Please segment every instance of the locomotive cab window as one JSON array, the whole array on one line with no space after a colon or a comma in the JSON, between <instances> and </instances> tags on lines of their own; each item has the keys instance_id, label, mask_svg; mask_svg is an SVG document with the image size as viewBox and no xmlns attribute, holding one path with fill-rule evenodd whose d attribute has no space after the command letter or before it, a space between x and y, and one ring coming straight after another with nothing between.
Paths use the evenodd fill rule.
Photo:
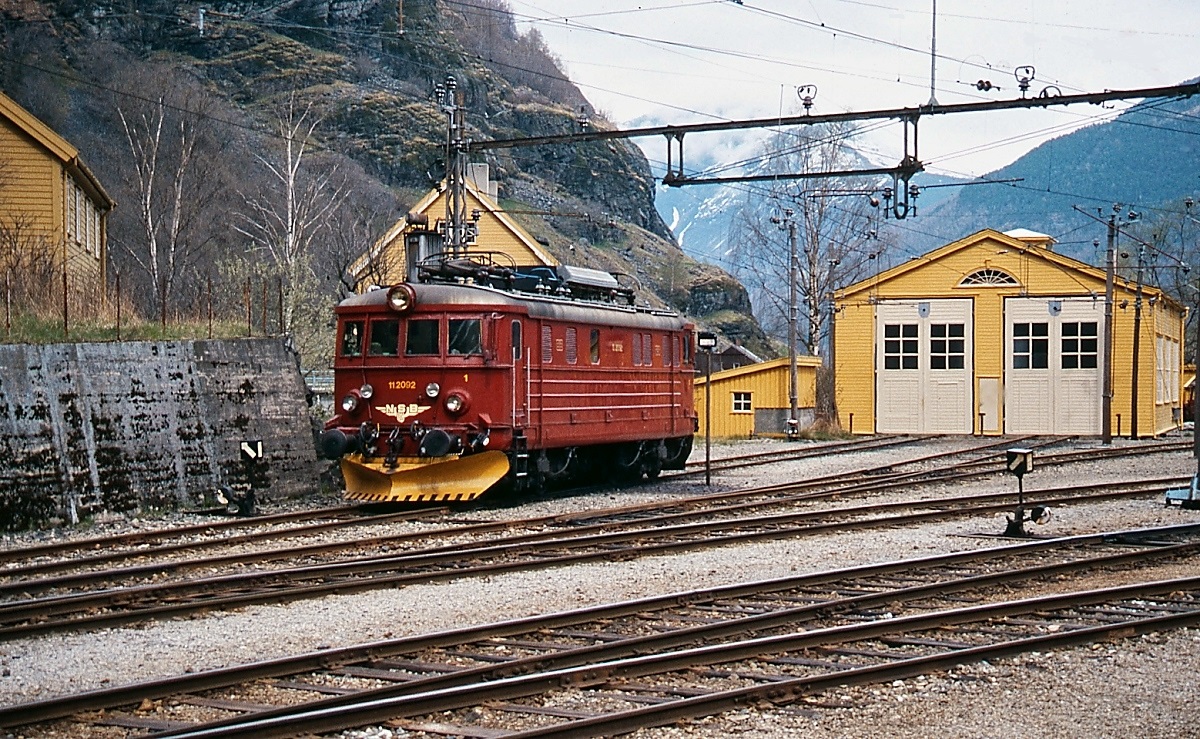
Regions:
<instances>
[{"instance_id":1,"label":"locomotive cab window","mask_svg":"<svg viewBox=\"0 0 1200 739\"><path fill-rule=\"evenodd\" d=\"M591 329L590 334L590 360L592 364L599 364L600 360L600 329Z\"/></svg>"},{"instance_id":2,"label":"locomotive cab window","mask_svg":"<svg viewBox=\"0 0 1200 739\"><path fill-rule=\"evenodd\" d=\"M439 321L435 320L420 319L407 321L407 338L405 348L405 355L439 355L440 336Z\"/></svg>"},{"instance_id":3,"label":"locomotive cab window","mask_svg":"<svg viewBox=\"0 0 1200 739\"><path fill-rule=\"evenodd\" d=\"M481 319L450 319L449 324L449 355L461 355L482 354L481 333Z\"/></svg>"},{"instance_id":4,"label":"locomotive cab window","mask_svg":"<svg viewBox=\"0 0 1200 739\"><path fill-rule=\"evenodd\" d=\"M388 319L386 320L376 320L371 322L371 333L369 349L369 354L373 356L397 356L399 343L399 319Z\"/></svg>"},{"instance_id":5,"label":"locomotive cab window","mask_svg":"<svg viewBox=\"0 0 1200 739\"><path fill-rule=\"evenodd\" d=\"M512 354L514 361L522 358L524 352L522 342L522 324L518 319L511 322L511 332Z\"/></svg>"},{"instance_id":6,"label":"locomotive cab window","mask_svg":"<svg viewBox=\"0 0 1200 739\"><path fill-rule=\"evenodd\" d=\"M362 352L362 342L364 334L364 322L360 321L346 321L343 327L341 343L341 355L347 357L361 356Z\"/></svg>"}]
</instances>

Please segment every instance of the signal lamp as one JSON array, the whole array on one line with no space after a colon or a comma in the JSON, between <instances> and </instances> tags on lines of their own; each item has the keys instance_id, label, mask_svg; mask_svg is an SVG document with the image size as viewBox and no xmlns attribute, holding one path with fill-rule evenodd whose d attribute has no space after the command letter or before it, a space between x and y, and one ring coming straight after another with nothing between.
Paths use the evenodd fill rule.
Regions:
<instances>
[{"instance_id":1,"label":"signal lamp","mask_svg":"<svg viewBox=\"0 0 1200 739\"><path fill-rule=\"evenodd\" d=\"M374 391L373 386L365 382L359 389L359 394L361 398L365 400L369 400L373 397Z\"/></svg>"},{"instance_id":2,"label":"signal lamp","mask_svg":"<svg viewBox=\"0 0 1200 739\"><path fill-rule=\"evenodd\" d=\"M429 382L425 388L425 394L430 398L436 398L440 392L440 385L436 382Z\"/></svg>"}]
</instances>

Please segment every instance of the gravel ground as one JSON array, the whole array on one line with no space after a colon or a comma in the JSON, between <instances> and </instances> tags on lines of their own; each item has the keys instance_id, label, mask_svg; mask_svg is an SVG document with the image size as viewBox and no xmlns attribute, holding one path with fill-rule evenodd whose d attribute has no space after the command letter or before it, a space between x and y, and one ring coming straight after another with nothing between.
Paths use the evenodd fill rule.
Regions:
<instances>
[{"instance_id":1,"label":"gravel ground","mask_svg":"<svg viewBox=\"0 0 1200 739\"><path fill-rule=\"evenodd\" d=\"M0 703L5 704L309 651L671 592L995 545L1003 517L982 520L956 520L923 526L787 539L614 563L597 563L326 598L82 634L49 635L0 645ZM1114 643L1014 658L886 685L833 691L793 707L736 712L641 734L665 737L877 737L949 737L1200 736L1200 631L1185 630ZM711 490L694 478L587 496L564 496L501 509L470 511L468 519L513 518L617 506L835 473L971 444L970 439L942 439L902 448L787 462L716 475ZM1157 498L1064 508L1034 534L1051 536L1200 521L1200 512L1167 507ZM1057 468L1038 468L1024 479L1027 493L1081 481L1146 479L1195 472L1196 462L1188 453L1145 455ZM995 477L953 486L955 493L979 493L1015 490L1015 479ZM754 441L714 446L714 457L771 449L781 442ZM47 539L46 532L9 538L5 548ZM894 500L912 497L917 491L894 491L879 497ZM944 494L951 487L922 488L920 494ZM108 521L105 530L118 530L130 522ZM830 505L859 505L861 497Z\"/></svg>"}]
</instances>

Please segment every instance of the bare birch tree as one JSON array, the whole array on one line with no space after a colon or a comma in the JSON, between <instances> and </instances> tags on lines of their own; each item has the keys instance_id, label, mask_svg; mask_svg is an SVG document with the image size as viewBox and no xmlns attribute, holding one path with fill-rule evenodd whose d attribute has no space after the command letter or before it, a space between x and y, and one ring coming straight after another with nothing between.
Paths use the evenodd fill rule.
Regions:
<instances>
[{"instance_id":1,"label":"bare birch tree","mask_svg":"<svg viewBox=\"0 0 1200 739\"><path fill-rule=\"evenodd\" d=\"M132 109L118 104L117 110L130 154L131 186L137 197L136 204L140 239L120 244L133 262L147 277L152 306L165 316L181 274L194 261L210 237L201 226L204 213L217 192L212 179L206 176L209 148L203 124L211 102L203 93L185 91L170 96L162 93L151 103Z\"/></svg>"},{"instance_id":2,"label":"bare birch tree","mask_svg":"<svg viewBox=\"0 0 1200 739\"><path fill-rule=\"evenodd\" d=\"M338 179L338 165L330 160L323 162L324 166L309 166L315 141L314 135L322 121L310 103L300 107L294 92L278 113L276 132L280 141L279 150L269 155L257 154L256 158L266 171L266 184L258 194L243 194L244 211L234 228L267 256L270 264L282 282L282 330L291 333L308 288L315 282L312 266L314 244L325 229L331 216L345 199L348 192Z\"/></svg>"},{"instance_id":3,"label":"bare birch tree","mask_svg":"<svg viewBox=\"0 0 1200 739\"><path fill-rule=\"evenodd\" d=\"M733 272L750 291L758 318L765 331L779 339L786 336L790 309L789 273L790 267L789 221L795 233L797 261L797 337L801 352L816 356L824 354L828 342L832 293L837 289L866 276L876 266L880 248L868 193L876 186L872 181L841 176L786 180L749 191L733 220L731 262ZM861 163L847 144L853 130L843 126L813 126L773 135L764 145L761 171L765 173L818 175L823 172L843 171Z\"/></svg>"},{"instance_id":4,"label":"bare birch tree","mask_svg":"<svg viewBox=\"0 0 1200 739\"><path fill-rule=\"evenodd\" d=\"M810 175L803 179L781 179L765 189L750 190L733 221L731 261L734 273L749 290L757 317L766 332L778 338L788 336L789 316L793 311L798 352L820 357L828 353L832 338L833 292L868 275L880 264L881 248L869 194L876 186L873 181L843 176L820 177L821 173L845 171L865 163L848 145L854 129L845 125L820 125L774 134L764 145L761 170L766 173ZM837 424L833 366L824 366L818 371L815 410L818 422ZM793 248L796 261L795 299L793 303L790 280Z\"/></svg>"}]
</instances>

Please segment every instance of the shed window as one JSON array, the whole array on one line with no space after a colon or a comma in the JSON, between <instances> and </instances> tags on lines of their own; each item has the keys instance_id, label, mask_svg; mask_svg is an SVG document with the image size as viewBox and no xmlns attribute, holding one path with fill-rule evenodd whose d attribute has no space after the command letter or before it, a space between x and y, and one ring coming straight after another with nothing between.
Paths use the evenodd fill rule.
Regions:
<instances>
[{"instance_id":1,"label":"shed window","mask_svg":"<svg viewBox=\"0 0 1200 739\"><path fill-rule=\"evenodd\" d=\"M884 368L891 370L900 370L918 369L918 356L919 352L918 333L918 324L884 324Z\"/></svg>"},{"instance_id":2,"label":"shed window","mask_svg":"<svg viewBox=\"0 0 1200 739\"><path fill-rule=\"evenodd\" d=\"M1013 369L1044 369L1048 368L1049 341L1048 336L1048 323L1042 322L1033 323L1013 323Z\"/></svg>"},{"instance_id":3,"label":"shed window","mask_svg":"<svg viewBox=\"0 0 1200 739\"><path fill-rule=\"evenodd\" d=\"M577 339L577 330L574 326L566 329L566 345L565 347L567 363L573 365L577 363L578 354Z\"/></svg>"},{"instance_id":4,"label":"shed window","mask_svg":"<svg viewBox=\"0 0 1200 739\"><path fill-rule=\"evenodd\" d=\"M385 320L375 320L371 322L371 334L369 350L369 354L373 356L397 356L399 343L399 319L387 319Z\"/></svg>"},{"instance_id":5,"label":"shed window","mask_svg":"<svg viewBox=\"0 0 1200 739\"><path fill-rule=\"evenodd\" d=\"M364 333L364 321L346 321L343 327L340 356L348 357L361 356L362 352L362 341Z\"/></svg>"},{"instance_id":6,"label":"shed window","mask_svg":"<svg viewBox=\"0 0 1200 739\"><path fill-rule=\"evenodd\" d=\"M450 319L449 324L449 354L457 355L482 354L481 333L481 319Z\"/></svg>"},{"instance_id":7,"label":"shed window","mask_svg":"<svg viewBox=\"0 0 1200 739\"><path fill-rule=\"evenodd\" d=\"M550 326L543 326L541 342L542 358L542 363L550 363L552 360L553 349L552 330Z\"/></svg>"},{"instance_id":8,"label":"shed window","mask_svg":"<svg viewBox=\"0 0 1200 739\"><path fill-rule=\"evenodd\" d=\"M439 355L440 339L439 320L430 320L422 319L407 321L407 337L405 351L405 355Z\"/></svg>"},{"instance_id":9,"label":"shed window","mask_svg":"<svg viewBox=\"0 0 1200 739\"><path fill-rule=\"evenodd\" d=\"M589 353L591 364L599 364L600 360L600 329L591 329L590 336L590 344Z\"/></svg>"},{"instance_id":10,"label":"shed window","mask_svg":"<svg viewBox=\"0 0 1200 739\"><path fill-rule=\"evenodd\" d=\"M993 268L984 268L967 275L959 284L964 286L971 285L1015 285L1019 284L1015 278L1003 271Z\"/></svg>"},{"instance_id":11,"label":"shed window","mask_svg":"<svg viewBox=\"0 0 1200 739\"><path fill-rule=\"evenodd\" d=\"M964 324L956 323L954 324L930 324L930 368L934 370L949 370L963 369L965 362L965 347Z\"/></svg>"},{"instance_id":12,"label":"shed window","mask_svg":"<svg viewBox=\"0 0 1200 739\"><path fill-rule=\"evenodd\" d=\"M1098 323L1094 322L1065 322L1061 324L1062 333L1061 346L1061 360L1063 369L1093 369L1097 368L1098 346L1097 331Z\"/></svg>"},{"instance_id":13,"label":"shed window","mask_svg":"<svg viewBox=\"0 0 1200 739\"><path fill-rule=\"evenodd\" d=\"M732 411L735 413L748 413L752 412L752 392L732 392Z\"/></svg>"}]
</instances>

